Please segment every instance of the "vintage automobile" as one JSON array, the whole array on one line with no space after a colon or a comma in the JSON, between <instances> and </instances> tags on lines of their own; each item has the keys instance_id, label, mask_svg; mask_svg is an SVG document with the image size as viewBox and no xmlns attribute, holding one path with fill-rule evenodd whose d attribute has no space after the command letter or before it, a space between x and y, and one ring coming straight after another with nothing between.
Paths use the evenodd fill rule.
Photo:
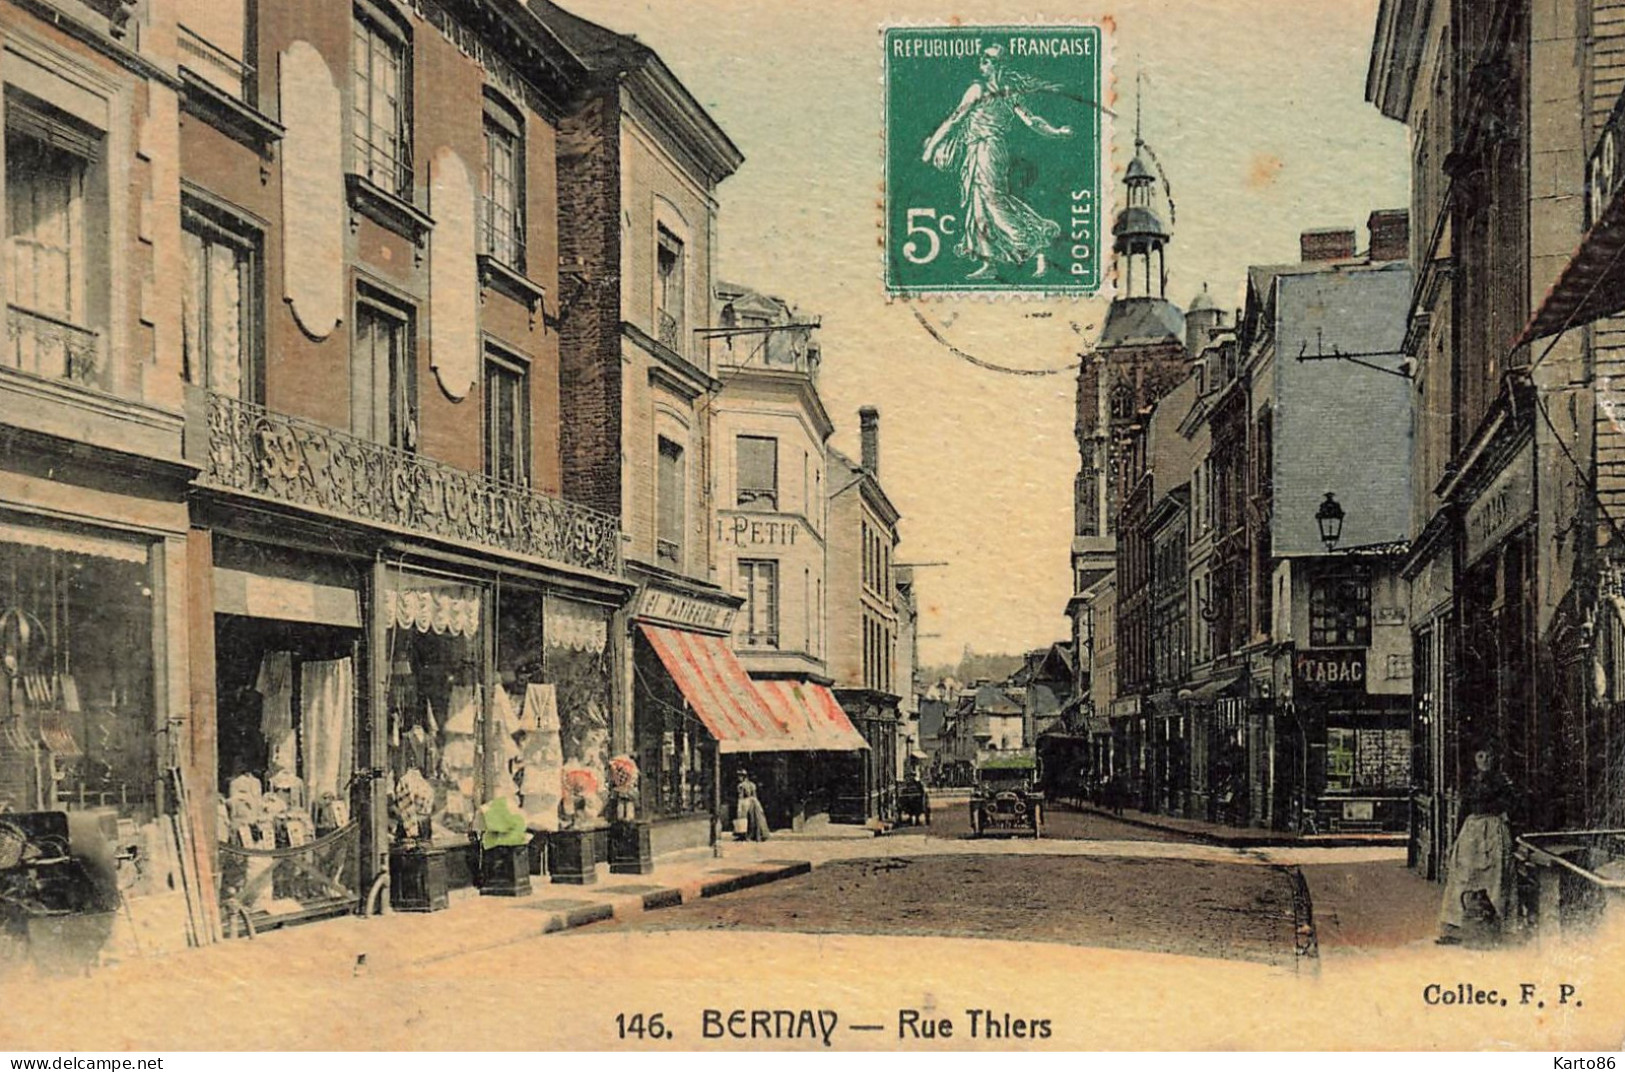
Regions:
<instances>
[{"instance_id":1,"label":"vintage automobile","mask_svg":"<svg viewBox=\"0 0 1625 1072\"><path fill-rule=\"evenodd\" d=\"M993 834L1029 834L1036 839L1042 836L1045 795L1036 788L1039 772L1032 756L1009 756L990 760L978 766L976 783L969 803L972 834L978 837Z\"/></svg>"}]
</instances>

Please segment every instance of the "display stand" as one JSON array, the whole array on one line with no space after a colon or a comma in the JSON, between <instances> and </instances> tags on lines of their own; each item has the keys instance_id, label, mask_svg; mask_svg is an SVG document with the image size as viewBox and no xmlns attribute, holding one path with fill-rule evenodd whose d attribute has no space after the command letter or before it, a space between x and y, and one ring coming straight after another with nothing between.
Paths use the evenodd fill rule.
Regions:
<instances>
[{"instance_id":1,"label":"display stand","mask_svg":"<svg viewBox=\"0 0 1625 1072\"><path fill-rule=\"evenodd\" d=\"M529 844L498 846L481 850L480 877L480 894L484 896L529 897L532 892L530 864L531 856Z\"/></svg>"},{"instance_id":2,"label":"display stand","mask_svg":"<svg viewBox=\"0 0 1625 1072\"><path fill-rule=\"evenodd\" d=\"M596 831L591 829L566 829L549 834L549 846L551 881L555 883L580 885L593 884L597 881L594 842Z\"/></svg>"},{"instance_id":3,"label":"display stand","mask_svg":"<svg viewBox=\"0 0 1625 1072\"><path fill-rule=\"evenodd\" d=\"M650 823L645 821L617 820L610 825L609 840L610 872L617 874L650 874L654 868L652 856Z\"/></svg>"},{"instance_id":4,"label":"display stand","mask_svg":"<svg viewBox=\"0 0 1625 1072\"><path fill-rule=\"evenodd\" d=\"M392 847L389 857L391 907L398 912L432 912L446 909L449 905L446 853L444 849L426 846Z\"/></svg>"}]
</instances>

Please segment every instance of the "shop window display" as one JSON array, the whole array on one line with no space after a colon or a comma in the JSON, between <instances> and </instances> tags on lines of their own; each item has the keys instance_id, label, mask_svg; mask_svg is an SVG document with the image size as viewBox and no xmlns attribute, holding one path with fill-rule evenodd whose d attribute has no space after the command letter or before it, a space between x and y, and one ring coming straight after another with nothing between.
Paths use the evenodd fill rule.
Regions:
<instances>
[{"instance_id":1,"label":"shop window display","mask_svg":"<svg viewBox=\"0 0 1625 1072\"><path fill-rule=\"evenodd\" d=\"M400 814L391 818L396 841L425 841L444 846L467 846L493 775L488 764L483 626L486 590L469 582L405 573L394 575L382 596L389 627L385 657L388 661L388 748L392 783L425 781L434 795L427 817L406 824Z\"/></svg>"},{"instance_id":2,"label":"shop window display","mask_svg":"<svg viewBox=\"0 0 1625 1072\"><path fill-rule=\"evenodd\" d=\"M563 767L590 771L595 788L571 812L571 821L592 824L605 820L610 751L611 671L609 663L608 609L553 596L546 600L543 628L542 670L555 691Z\"/></svg>"},{"instance_id":3,"label":"shop window display","mask_svg":"<svg viewBox=\"0 0 1625 1072\"><path fill-rule=\"evenodd\" d=\"M640 635L636 640L635 666L637 759L642 775L640 813L655 818L673 818L708 813L712 802L715 750L707 731L687 709L684 698L648 644Z\"/></svg>"},{"instance_id":4,"label":"shop window display","mask_svg":"<svg viewBox=\"0 0 1625 1072\"><path fill-rule=\"evenodd\" d=\"M219 801L216 820L220 847L220 889L223 906L268 916L283 916L349 904L356 896L358 825L352 812L357 740L359 629L222 614L216 616Z\"/></svg>"},{"instance_id":5,"label":"shop window display","mask_svg":"<svg viewBox=\"0 0 1625 1072\"><path fill-rule=\"evenodd\" d=\"M154 595L146 547L0 523L0 750L0 811L100 812L126 833L158 815L160 768L154 704Z\"/></svg>"}]
</instances>

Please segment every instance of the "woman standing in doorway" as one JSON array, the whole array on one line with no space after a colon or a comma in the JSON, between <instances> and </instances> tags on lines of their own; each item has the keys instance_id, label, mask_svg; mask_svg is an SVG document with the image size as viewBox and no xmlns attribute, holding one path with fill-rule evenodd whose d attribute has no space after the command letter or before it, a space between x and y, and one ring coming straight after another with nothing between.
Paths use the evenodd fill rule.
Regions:
<instances>
[{"instance_id":1,"label":"woman standing in doorway","mask_svg":"<svg viewBox=\"0 0 1625 1072\"><path fill-rule=\"evenodd\" d=\"M768 839L769 832L767 815L758 796L757 786L750 778L748 772L742 769L739 773L736 817L745 820L744 838L753 841L763 841Z\"/></svg>"},{"instance_id":2,"label":"woman standing in doorway","mask_svg":"<svg viewBox=\"0 0 1625 1072\"><path fill-rule=\"evenodd\" d=\"M1514 789L1509 779L1495 767L1492 750L1484 746L1474 753L1475 771L1464 792L1463 809L1467 815L1447 857L1447 875L1441 908L1441 944L1459 944L1471 924L1482 929L1489 938L1504 935L1515 905L1512 840L1508 815L1514 798Z\"/></svg>"}]
</instances>

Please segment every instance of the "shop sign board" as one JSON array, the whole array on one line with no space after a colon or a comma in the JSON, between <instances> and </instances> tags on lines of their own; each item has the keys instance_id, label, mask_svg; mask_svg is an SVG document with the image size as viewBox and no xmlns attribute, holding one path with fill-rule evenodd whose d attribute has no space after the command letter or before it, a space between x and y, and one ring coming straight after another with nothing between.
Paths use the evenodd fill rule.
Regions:
<instances>
[{"instance_id":1,"label":"shop sign board","mask_svg":"<svg viewBox=\"0 0 1625 1072\"><path fill-rule=\"evenodd\" d=\"M1525 445L1467 508L1465 516L1465 559L1470 565L1491 550L1534 513L1534 471L1532 445Z\"/></svg>"},{"instance_id":2,"label":"shop sign board","mask_svg":"<svg viewBox=\"0 0 1625 1072\"><path fill-rule=\"evenodd\" d=\"M1297 652L1294 657L1294 683L1296 687L1308 690L1364 690L1366 682L1366 651L1362 649L1336 649L1332 650L1305 650Z\"/></svg>"},{"instance_id":3,"label":"shop sign board","mask_svg":"<svg viewBox=\"0 0 1625 1072\"><path fill-rule=\"evenodd\" d=\"M674 626L679 628L725 634L731 631L735 614L735 608L668 589L645 585L640 591L635 604L635 617L640 620Z\"/></svg>"},{"instance_id":4,"label":"shop sign board","mask_svg":"<svg viewBox=\"0 0 1625 1072\"><path fill-rule=\"evenodd\" d=\"M720 517L716 523L718 544L743 548L782 547L795 547L801 525L799 521L774 518L755 518L743 515Z\"/></svg>"}]
</instances>

